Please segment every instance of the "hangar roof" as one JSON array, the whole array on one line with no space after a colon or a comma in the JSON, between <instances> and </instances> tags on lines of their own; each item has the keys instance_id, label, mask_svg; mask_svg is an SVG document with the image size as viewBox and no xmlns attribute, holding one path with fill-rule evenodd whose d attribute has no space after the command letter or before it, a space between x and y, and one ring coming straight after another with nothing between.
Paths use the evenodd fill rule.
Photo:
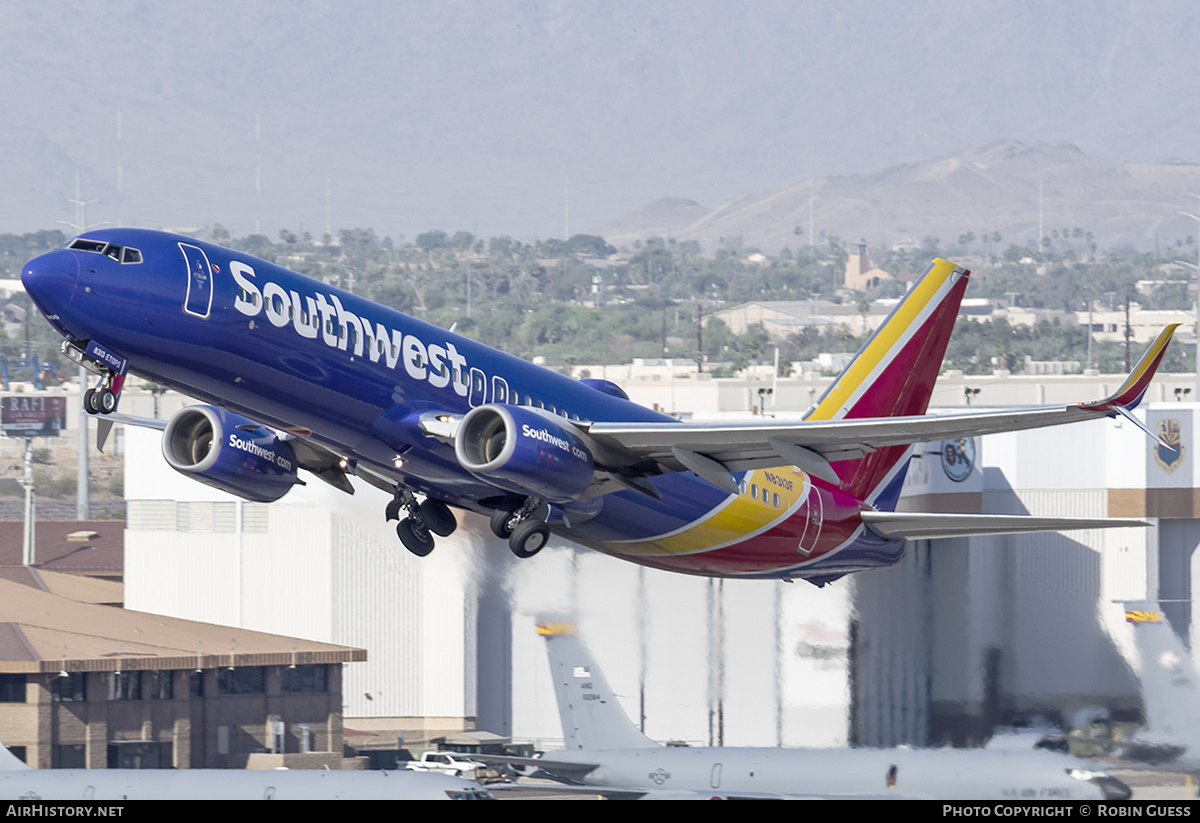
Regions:
<instances>
[{"instance_id":1,"label":"hangar roof","mask_svg":"<svg viewBox=\"0 0 1200 823\"><path fill-rule=\"evenodd\" d=\"M0 673L46 673L64 671L120 671L213 668L220 666L302 665L366 661L366 650L337 645L75 601L21 583L0 579Z\"/></svg>"}]
</instances>

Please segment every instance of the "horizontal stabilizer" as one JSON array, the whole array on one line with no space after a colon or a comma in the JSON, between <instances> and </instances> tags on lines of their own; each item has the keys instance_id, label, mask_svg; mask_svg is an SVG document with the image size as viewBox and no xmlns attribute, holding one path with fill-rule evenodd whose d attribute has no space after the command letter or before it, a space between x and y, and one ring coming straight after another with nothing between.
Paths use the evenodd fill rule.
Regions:
<instances>
[{"instance_id":1,"label":"horizontal stabilizer","mask_svg":"<svg viewBox=\"0 0 1200 823\"><path fill-rule=\"evenodd\" d=\"M567 760L556 760L552 757L523 757L504 755L492 755L471 753L470 758L475 761L490 764L505 764L515 766L534 767L546 770L552 770L556 775L567 776L579 780L600 766L600 762L582 762Z\"/></svg>"},{"instance_id":2,"label":"horizontal stabilizer","mask_svg":"<svg viewBox=\"0 0 1200 823\"><path fill-rule=\"evenodd\" d=\"M1064 531L1104 528L1143 527L1150 524L1143 520L1123 518L1044 517L1020 515L963 514L865 511L861 514L862 522L873 532L886 539L893 540L905 539L910 540Z\"/></svg>"}]
</instances>

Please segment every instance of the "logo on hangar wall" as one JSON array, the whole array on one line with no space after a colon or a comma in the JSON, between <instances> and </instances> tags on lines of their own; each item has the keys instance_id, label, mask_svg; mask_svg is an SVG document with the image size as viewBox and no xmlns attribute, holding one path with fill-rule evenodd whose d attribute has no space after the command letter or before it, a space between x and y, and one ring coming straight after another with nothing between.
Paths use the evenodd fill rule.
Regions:
<instances>
[{"instance_id":1,"label":"logo on hangar wall","mask_svg":"<svg viewBox=\"0 0 1200 823\"><path fill-rule=\"evenodd\" d=\"M1159 436L1166 446L1161 443L1155 444L1153 452L1156 463L1168 474L1172 473L1182 465L1187 450L1182 444L1180 419L1161 419L1156 423Z\"/></svg>"},{"instance_id":2,"label":"logo on hangar wall","mask_svg":"<svg viewBox=\"0 0 1200 823\"><path fill-rule=\"evenodd\" d=\"M974 439L969 437L942 441L940 453L942 466L947 477L954 482L963 482L970 474L976 459Z\"/></svg>"}]
</instances>

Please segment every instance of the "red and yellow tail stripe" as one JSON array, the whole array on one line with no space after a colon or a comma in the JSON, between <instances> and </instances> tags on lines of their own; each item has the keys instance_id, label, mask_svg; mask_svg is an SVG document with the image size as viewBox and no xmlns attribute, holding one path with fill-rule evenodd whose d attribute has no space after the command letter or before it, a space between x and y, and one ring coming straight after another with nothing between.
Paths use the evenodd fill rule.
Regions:
<instances>
[{"instance_id":1,"label":"red and yellow tail stripe","mask_svg":"<svg viewBox=\"0 0 1200 823\"><path fill-rule=\"evenodd\" d=\"M848 368L825 393L808 419L813 420L833 420L847 417L886 416L889 412L880 406L894 406L903 396L884 397L878 395L904 395L903 381L888 381L887 385L879 386L879 382L899 355L917 334L928 333L927 322L946 300L954 300L949 319L951 327L957 315L962 289L955 287L969 274L966 270L945 259L936 259L892 313L870 338ZM920 365L933 368L934 378L940 369L940 358L937 363ZM919 412L892 410L892 414L923 413ZM864 404L871 407L868 414L862 414Z\"/></svg>"},{"instance_id":2,"label":"red and yellow tail stripe","mask_svg":"<svg viewBox=\"0 0 1200 823\"><path fill-rule=\"evenodd\" d=\"M1137 405L1154 375L1166 351L1167 346L1173 334L1180 324L1169 324L1158 336L1135 366L1123 383L1113 395L1103 400L1090 403L1079 403L1080 407L1089 411L1107 412L1118 406L1129 409Z\"/></svg>"}]
</instances>

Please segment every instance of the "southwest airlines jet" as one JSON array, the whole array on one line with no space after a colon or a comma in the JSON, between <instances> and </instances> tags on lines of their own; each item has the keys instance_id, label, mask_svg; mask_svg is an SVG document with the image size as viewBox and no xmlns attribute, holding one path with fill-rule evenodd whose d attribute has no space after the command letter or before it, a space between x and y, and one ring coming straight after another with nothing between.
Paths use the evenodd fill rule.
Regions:
<instances>
[{"instance_id":1,"label":"southwest airlines jet","mask_svg":"<svg viewBox=\"0 0 1200 823\"><path fill-rule=\"evenodd\" d=\"M83 397L88 411L100 417L101 442L115 420L164 428L163 453L172 468L251 501L274 502L299 481L299 468L351 494L350 474L392 496L386 510L406 548L422 557L458 526L452 507L483 514L519 558L536 554L553 533L587 547L658 569L713 576L807 579L819 585L849 573L896 564L908 539L1129 525L1131 521L893 512L914 443L1124 415L1139 402L1176 327L1166 328L1118 390L1103 400L1069 406L944 416L924 416L968 279L967 270L937 259L801 422L686 423L633 403L618 386L603 380L574 380L252 256L179 235L139 229L104 229L86 233L24 265L26 290L64 340L64 352L101 378ZM166 422L134 418L115 412L127 374L139 375L211 404L184 408Z\"/></svg>"}]
</instances>

